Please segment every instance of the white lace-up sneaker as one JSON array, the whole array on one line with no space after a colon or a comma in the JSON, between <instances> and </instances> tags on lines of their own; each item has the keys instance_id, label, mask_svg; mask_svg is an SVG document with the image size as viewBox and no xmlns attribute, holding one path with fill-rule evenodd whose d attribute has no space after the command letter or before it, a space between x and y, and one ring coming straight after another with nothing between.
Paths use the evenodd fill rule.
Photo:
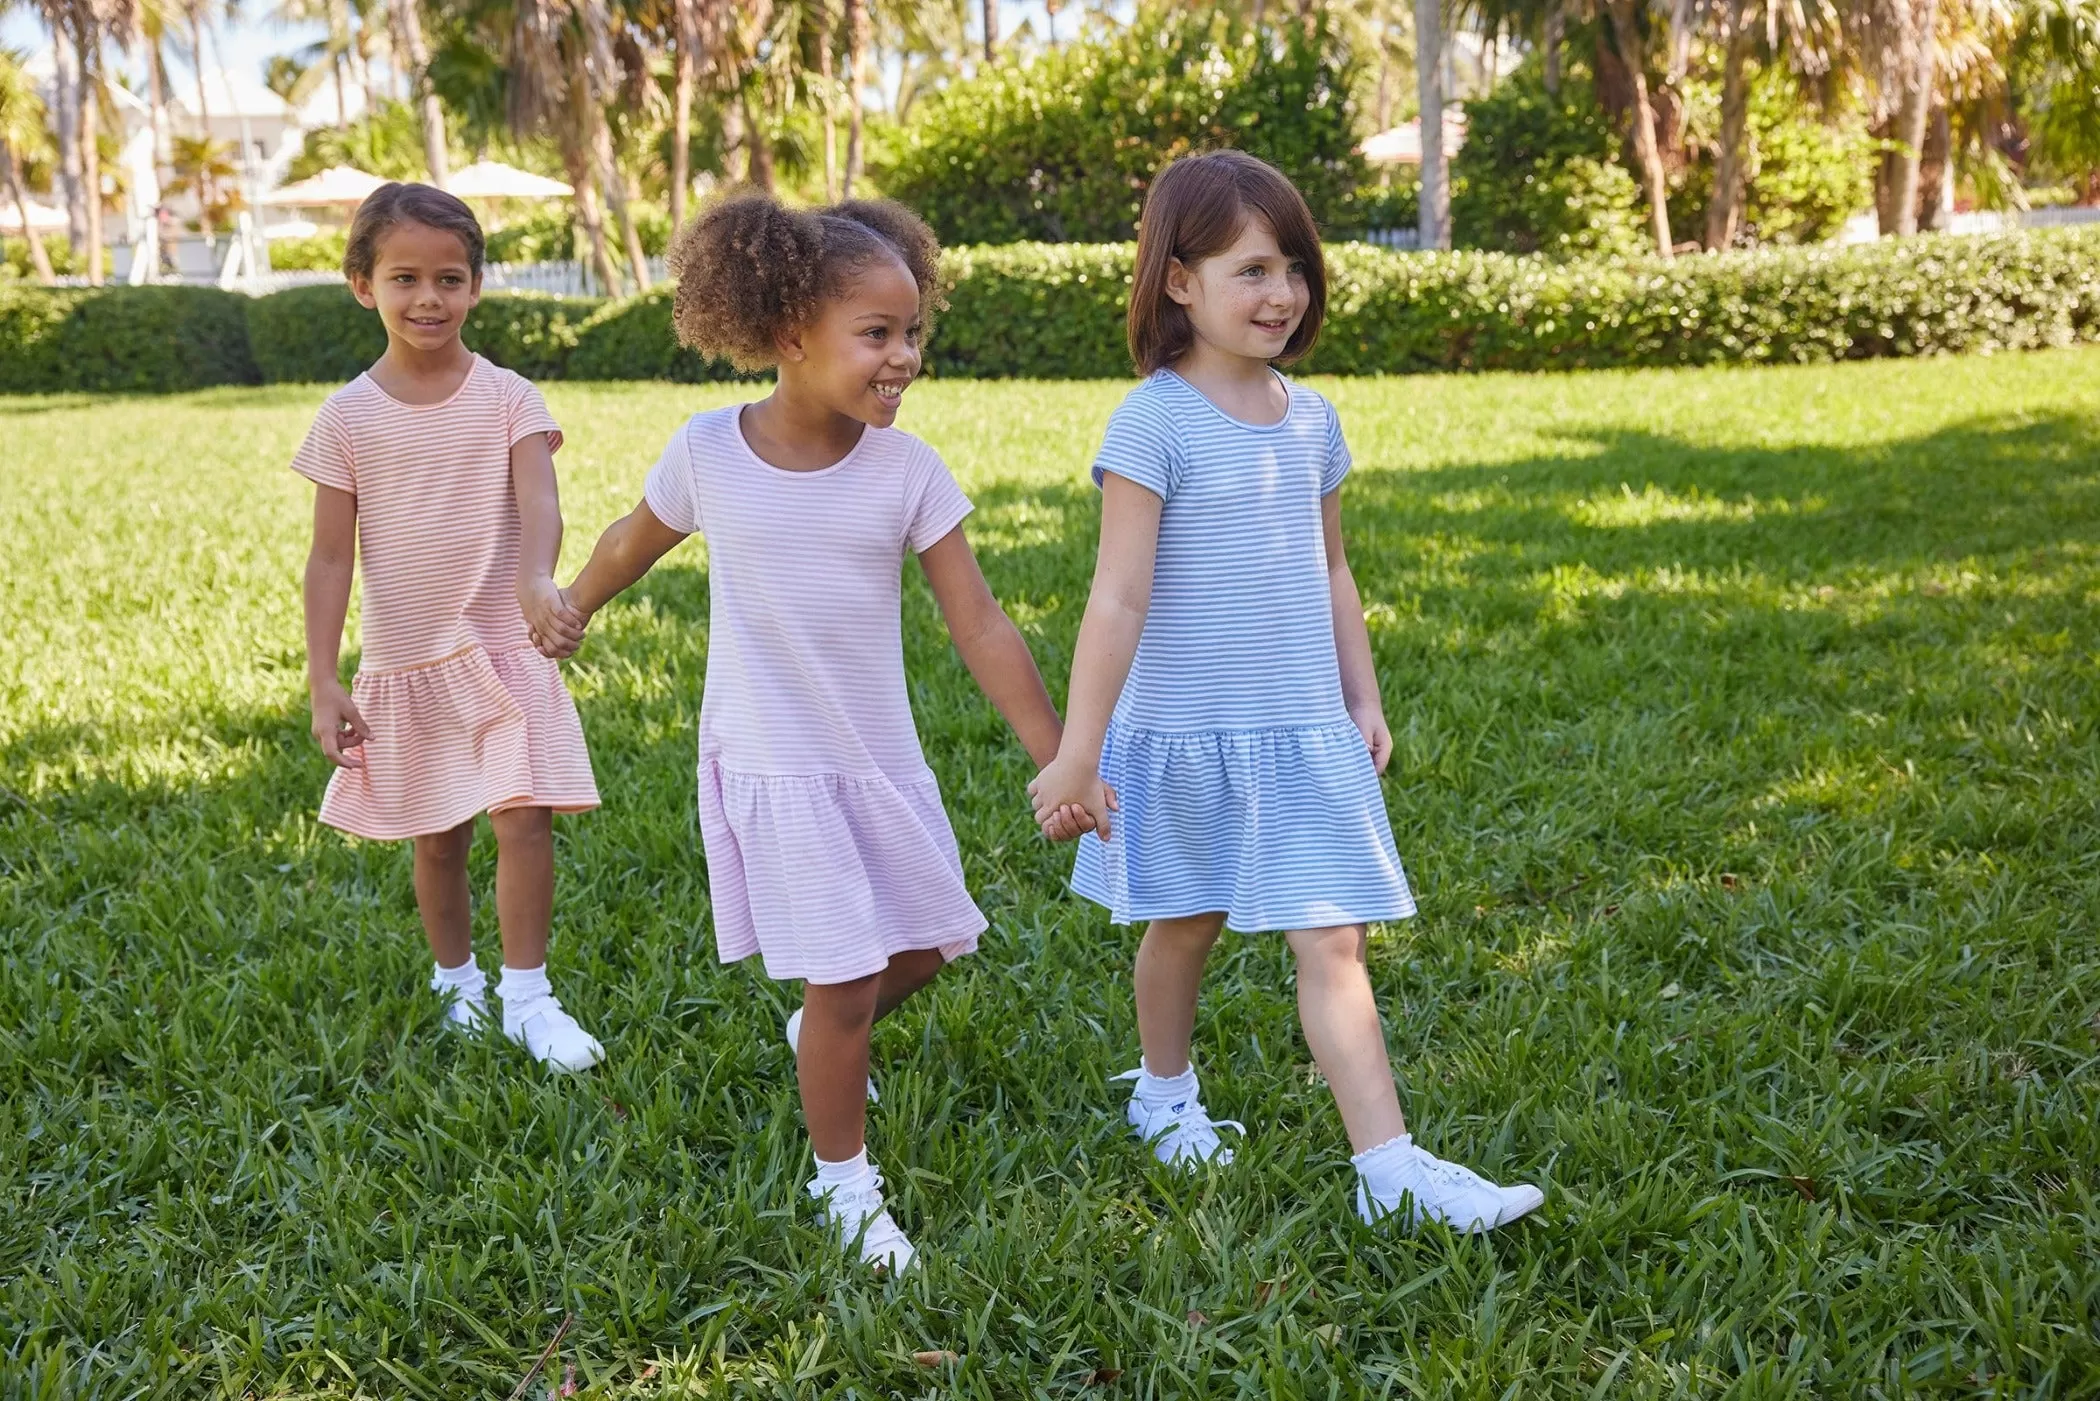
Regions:
<instances>
[{"instance_id":1,"label":"white lace-up sneaker","mask_svg":"<svg viewBox=\"0 0 2100 1401\"><path fill-rule=\"evenodd\" d=\"M1545 1194L1534 1185L1499 1186L1460 1164L1442 1160L1409 1143L1382 1185L1384 1189L1374 1196L1364 1175L1359 1173L1356 1208L1363 1221L1374 1224L1381 1218L1393 1214L1410 1230L1424 1220L1441 1221L1463 1234L1479 1234L1515 1221L1541 1206Z\"/></svg>"},{"instance_id":2,"label":"white lace-up sneaker","mask_svg":"<svg viewBox=\"0 0 2100 1401\"><path fill-rule=\"evenodd\" d=\"M431 991L439 995L445 1004L444 1019L448 1028L463 1031L477 1030L486 1019L485 999L487 990L485 978L479 991L471 993L434 972L429 986Z\"/></svg>"},{"instance_id":3,"label":"white lace-up sneaker","mask_svg":"<svg viewBox=\"0 0 2100 1401\"><path fill-rule=\"evenodd\" d=\"M513 1002L504 1000L503 1025L505 1036L525 1047L534 1058L552 1069L573 1072L589 1069L604 1060L604 1047L582 1028L551 992Z\"/></svg>"},{"instance_id":4,"label":"white lace-up sneaker","mask_svg":"<svg viewBox=\"0 0 2100 1401\"><path fill-rule=\"evenodd\" d=\"M799 1054L799 1035L804 1009L799 1006L787 1019L785 1027L785 1039L792 1052ZM871 1103L880 1103L874 1077L870 1074L867 1083L867 1100Z\"/></svg>"},{"instance_id":5,"label":"white lace-up sneaker","mask_svg":"<svg viewBox=\"0 0 2100 1401\"><path fill-rule=\"evenodd\" d=\"M917 1251L884 1207L882 1176L871 1167L858 1186L828 1188L813 1180L806 1189L819 1204L820 1219L835 1232L842 1247L851 1250L857 1245L861 1262L896 1277L912 1266Z\"/></svg>"},{"instance_id":6,"label":"white lace-up sneaker","mask_svg":"<svg viewBox=\"0 0 2100 1401\"><path fill-rule=\"evenodd\" d=\"M1148 1106L1134 1089L1126 1110L1126 1118L1136 1136L1151 1146L1159 1162L1192 1170L1207 1162L1224 1166L1233 1162L1233 1151L1223 1146L1217 1130L1228 1127L1244 1135L1246 1126L1236 1120L1213 1120L1199 1098L1199 1090L1191 1090L1187 1097L1161 1106ZM1142 1066L1114 1078L1120 1081L1139 1081L1144 1072Z\"/></svg>"}]
</instances>

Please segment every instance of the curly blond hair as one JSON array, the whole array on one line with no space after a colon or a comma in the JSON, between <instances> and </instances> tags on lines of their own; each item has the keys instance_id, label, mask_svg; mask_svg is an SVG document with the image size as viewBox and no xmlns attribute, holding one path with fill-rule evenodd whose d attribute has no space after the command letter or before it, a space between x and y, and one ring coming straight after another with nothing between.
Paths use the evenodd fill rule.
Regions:
<instances>
[{"instance_id":1,"label":"curly blond hair","mask_svg":"<svg viewBox=\"0 0 2100 1401\"><path fill-rule=\"evenodd\" d=\"M868 264L889 255L901 260L919 288L922 335L930 331L934 314L943 304L938 283L938 240L929 227L907 208L890 201L848 201L811 210L791 210L769 196L747 192L716 203L677 233L668 252L669 265L676 282L672 320L679 342L703 354L726 358L740 369L757 370L777 365L779 336L814 320L826 301L841 294Z\"/></svg>"}]
</instances>

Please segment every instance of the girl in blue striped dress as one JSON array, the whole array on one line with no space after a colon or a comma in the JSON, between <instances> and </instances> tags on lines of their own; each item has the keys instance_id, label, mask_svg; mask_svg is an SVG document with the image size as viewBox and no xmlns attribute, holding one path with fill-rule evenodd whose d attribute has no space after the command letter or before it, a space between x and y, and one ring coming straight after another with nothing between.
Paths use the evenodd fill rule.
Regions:
<instances>
[{"instance_id":1,"label":"girl in blue striped dress","mask_svg":"<svg viewBox=\"0 0 2100 1401\"><path fill-rule=\"evenodd\" d=\"M1415 913L1378 786L1391 749L1359 597L1341 542L1339 493L1351 461L1332 405L1275 370L1310 351L1324 315L1325 274L1317 229L1298 191L1275 169L1242 152L1222 151L1177 160L1156 179L1144 206L1128 320L1131 354L1146 377L1113 415L1092 471L1104 497L1098 568L1076 647L1066 727L1057 757L1030 787L1046 836L1078 838L1077 810L1090 814L1099 840L1081 840L1072 886L1123 923L1147 921L1134 976L1142 1054L1127 1112L1132 1129L1168 1164L1229 1163L1231 1154L1201 1100L1189 1048L1202 969L1221 928L1284 934L1297 960L1299 1013L1307 1043L1335 1096L1355 1155L1358 1214L1486 1231L1532 1211L1544 1198L1532 1185L1501 1187L1414 1144L1405 1127L1365 958L1367 925Z\"/></svg>"}]
</instances>

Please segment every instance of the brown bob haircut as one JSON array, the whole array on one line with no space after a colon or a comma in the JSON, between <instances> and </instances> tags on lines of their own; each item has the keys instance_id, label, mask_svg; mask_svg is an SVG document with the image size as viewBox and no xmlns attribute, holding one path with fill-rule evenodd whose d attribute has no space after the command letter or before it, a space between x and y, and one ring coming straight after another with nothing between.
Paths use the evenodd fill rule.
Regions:
<instances>
[{"instance_id":1,"label":"brown bob haircut","mask_svg":"<svg viewBox=\"0 0 2100 1401\"><path fill-rule=\"evenodd\" d=\"M460 240L473 276L479 277L484 269L485 236L472 210L456 196L428 184L395 181L381 186L366 197L357 209L347 239L342 268L347 279L371 278L376 264L380 241L394 228L411 223L454 234Z\"/></svg>"},{"instance_id":2,"label":"brown bob haircut","mask_svg":"<svg viewBox=\"0 0 2100 1401\"><path fill-rule=\"evenodd\" d=\"M1127 324L1129 350L1140 374L1148 375L1179 360L1191 347L1194 333L1186 311L1166 295L1167 277L1172 260L1187 266L1229 250L1252 217L1266 221L1284 255L1302 263L1310 294L1307 311L1277 360L1287 364L1303 358L1315 345L1325 317L1326 275L1318 229L1301 195L1279 170L1252 155L1229 149L1187 156L1174 161L1154 179L1143 205Z\"/></svg>"}]
</instances>

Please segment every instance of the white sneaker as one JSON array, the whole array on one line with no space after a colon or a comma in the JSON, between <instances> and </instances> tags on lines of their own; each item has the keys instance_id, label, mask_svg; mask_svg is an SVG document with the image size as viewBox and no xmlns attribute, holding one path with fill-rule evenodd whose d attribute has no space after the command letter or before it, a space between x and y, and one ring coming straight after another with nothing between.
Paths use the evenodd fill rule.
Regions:
<instances>
[{"instance_id":1,"label":"white sneaker","mask_svg":"<svg viewBox=\"0 0 2100 1401\"><path fill-rule=\"evenodd\" d=\"M506 1036L525 1047L539 1062L553 1069L574 1072L588 1069L603 1061L604 1047L578 1024L551 992L512 1003L506 1000L503 1005L503 1028Z\"/></svg>"},{"instance_id":2,"label":"white sneaker","mask_svg":"<svg viewBox=\"0 0 2100 1401\"><path fill-rule=\"evenodd\" d=\"M1479 1234L1515 1221L1543 1205L1544 1193L1534 1185L1499 1186L1462 1165L1442 1160L1411 1143L1393 1178L1397 1190L1372 1197L1363 1174L1359 1173L1356 1210L1365 1222L1374 1223L1383 1216L1396 1215L1410 1230L1425 1220L1441 1221L1463 1234Z\"/></svg>"},{"instance_id":3,"label":"white sneaker","mask_svg":"<svg viewBox=\"0 0 2100 1401\"><path fill-rule=\"evenodd\" d=\"M464 1031L477 1030L486 1020L485 999L487 990L485 978L480 992L470 995L457 985L450 983L434 972L429 987L443 999L445 1004L444 1017L447 1028Z\"/></svg>"},{"instance_id":4,"label":"white sneaker","mask_svg":"<svg viewBox=\"0 0 2100 1401\"><path fill-rule=\"evenodd\" d=\"M1207 1162L1223 1166L1233 1162L1233 1151L1223 1146L1217 1130L1228 1127L1244 1135L1246 1126L1235 1120L1212 1120L1195 1090L1188 1097L1157 1108L1145 1104L1134 1089L1126 1110L1126 1118L1137 1137L1149 1144L1160 1162L1192 1170ZM1120 1081L1138 1081L1144 1072L1142 1066L1114 1078Z\"/></svg>"},{"instance_id":5,"label":"white sneaker","mask_svg":"<svg viewBox=\"0 0 2100 1401\"><path fill-rule=\"evenodd\" d=\"M785 1027L785 1039L792 1052L799 1055L799 1035L804 1009L799 1006L787 1019ZM871 1073L867 1082L867 1100L871 1103L879 1103L879 1095Z\"/></svg>"},{"instance_id":6,"label":"white sneaker","mask_svg":"<svg viewBox=\"0 0 2100 1401\"><path fill-rule=\"evenodd\" d=\"M826 1188L813 1179L806 1190L818 1201L820 1219L836 1233L843 1248L851 1250L857 1245L861 1262L897 1277L910 1268L916 1257L916 1250L885 1208L881 1174L871 1168L857 1188Z\"/></svg>"}]
</instances>

